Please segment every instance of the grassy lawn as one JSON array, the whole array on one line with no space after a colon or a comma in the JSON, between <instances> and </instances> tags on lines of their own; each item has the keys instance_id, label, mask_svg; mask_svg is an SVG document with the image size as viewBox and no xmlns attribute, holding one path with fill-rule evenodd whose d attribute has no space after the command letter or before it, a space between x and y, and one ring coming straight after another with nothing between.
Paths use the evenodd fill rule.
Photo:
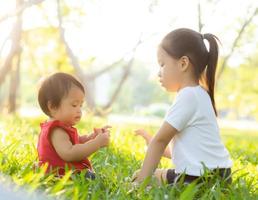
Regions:
<instances>
[{"instance_id":1,"label":"grassy lawn","mask_svg":"<svg viewBox=\"0 0 258 200\"><path fill-rule=\"evenodd\" d=\"M187 186L181 185L174 187L165 185L160 187L157 186L154 180L149 180L152 187L145 187L148 182L143 183L139 188L133 188L131 182L131 176L136 169L139 169L143 160L146 147L143 139L134 136L133 131L138 126L130 125L113 125L111 134L112 140L110 147L99 151L90 158L97 173L97 177L95 181L91 181L85 180L83 174L75 176L68 174L61 179L56 178L52 175L44 176L44 169L38 169L34 170L34 164L37 163L37 156L36 147L39 130L39 124L44 118L26 118L22 119L18 117L0 116L0 172L5 175L10 176L12 181L18 185L26 188L31 192L37 190L44 191L49 197L53 197L59 199L188 199L258 199L258 169L257 165L258 161L258 134L253 132L230 130L222 130L222 137L234 161L233 172L233 183L229 186L223 186L223 183L215 181L205 184L191 184ZM105 120L92 117L90 121L82 121L77 127L80 133L86 133L92 130L93 127L102 125ZM171 167L170 159L162 158L160 167L167 168ZM156 128L146 124L146 129L155 133ZM5 182L0 177L0 181Z\"/></svg>"}]
</instances>

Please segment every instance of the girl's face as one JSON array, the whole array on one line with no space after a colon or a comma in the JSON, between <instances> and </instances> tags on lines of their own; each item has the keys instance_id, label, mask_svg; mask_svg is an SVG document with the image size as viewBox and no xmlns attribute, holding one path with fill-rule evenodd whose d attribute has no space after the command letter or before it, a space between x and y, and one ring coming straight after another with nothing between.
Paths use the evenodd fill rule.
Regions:
<instances>
[{"instance_id":1,"label":"girl's face","mask_svg":"<svg viewBox=\"0 0 258 200\"><path fill-rule=\"evenodd\" d=\"M159 47L157 53L157 57L160 68L158 75L160 79L161 84L166 90L171 92L178 91L179 87L180 89L180 85L182 78L182 73L180 65L180 61L177 59L172 58L162 47Z\"/></svg>"},{"instance_id":2,"label":"girl's face","mask_svg":"<svg viewBox=\"0 0 258 200\"><path fill-rule=\"evenodd\" d=\"M50 109L52 118L63 122L70 126L74 125L80 121L82 114L81 108L83 104L84 100L84 94L78 87L74 86L73 85L67 95L61 101L61 103L59 107Z\"/></svg>"}]
</instances>

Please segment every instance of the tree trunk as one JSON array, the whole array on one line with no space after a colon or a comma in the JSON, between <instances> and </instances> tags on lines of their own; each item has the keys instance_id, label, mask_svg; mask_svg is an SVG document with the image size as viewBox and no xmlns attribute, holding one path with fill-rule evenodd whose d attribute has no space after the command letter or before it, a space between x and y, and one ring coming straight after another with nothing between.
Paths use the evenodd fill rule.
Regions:
<instances>
[{"instance_id":1,"label":"tree trunk","mask_svg":"<svg viewBox=\"0 0 258 200\"><path fill-rule=\"evenodd\" d=\"M92 96L92 91L94 91L94 80L91 80L91 83L89 83L90 81L89 80L90 78L85 74L84 73L80 66L78 58L76 57L65 38L65 31L63 27L61 11L60 2L61 1L57 0L57 10L59 26L59 32L62 43L65 45L66 52L70 60L71 65L74 67L76 75L81 81L86 91L86 95L85 96L87 104L87 105L91 111L92 110L95 108L95 100L93 94Z\"/></svg>"},{"instance_id":2,"label":"tree trunk","mask_svg":"<svg viewBox=\"0 0 258 200\"><path fill-rule=\"evenodd\" d=\"M14 53L12 56L10 63L11 72L10 81L9 99L8 104L8 113L12 113L16 111L16 101L18 88L19 82L20 65L21 47L20 45L22 28L22 12L21 11L17 17L16 25L14 29L14 36L13 41L15 49ZM16 7L18 8L22 7L22 6L24 2L23 0L16 0Z\"/></svg>"},{"instance_id":3,"label":"tree trunk","mask_svg":"<svg viewBox=\"0 0 258 200\"><path fill-rule=\"evenodd\" d=\"M10 80L10 87L8 109L8 113L14 113L16 110L17 106L16 101L17 103L17 98L18 88L20 80L20 62L21 50L18 55L16 57L14 64L12 68Z\"/></svg>"},{"instance_id":4,"label":"tree trunk","mask_svg":"<svg viewBox=\"0 0 258 200\"><path fill-rule=\"evenodd\" d=\"M114 92L111 98L110 97L110 101L105 105L107 106L104 106L104 110L108 110L112 105L115 101L118 96L123 85L130 74L131 69L133 65L134 57L132 57L128 64L125 67L123 71L123 75L117 86L117 87Z\"/></svg>"},{"instance_id":5,"label":"tree trunk","mask_svg":"<svg viewBox=\"0 0 258 200\"><path fill-rule=\"evenodd\" d=\"M22 19L21 17L22 13L20 13L17 17L17 19L13 27L13 29L11 35L12 43L10 52L5 61L3 66L1 67L0 74L0 85L4 82L6 75L11 71L13 58L19 53L20 49L21 32L22 24ZM16 3L17 5L15 6L19 7L22 4L23 0L17 0Z\"/></svg>"},{"instance_id":6,"label":"tree trunk","mask_svg":"<svg viewBox=\"0 0 258 200\"><path fill-rule=\"evenodd\" d=\"M201 34L204 24L202 22L202 17L201 8L201 4L199 0L198 2L198 6L197 4L198 8L198 29Z\"/></svg>"},{"instance_id":7,"label":"tree trunk","mask_svg":"<svg viewBox=\"0 0 258 200\"><path fill-rule=\"evenodd\" d=\"M22 4L19 5L21 6L16 6L16 7L15 11L12 12L8 14L1 17L0 19L0 23L12 17L15 17L22 14L24 10L34 5L36 5L41 3L45 0L29 0L31 1L27 1Z\"/></svg>"}]
</instances>

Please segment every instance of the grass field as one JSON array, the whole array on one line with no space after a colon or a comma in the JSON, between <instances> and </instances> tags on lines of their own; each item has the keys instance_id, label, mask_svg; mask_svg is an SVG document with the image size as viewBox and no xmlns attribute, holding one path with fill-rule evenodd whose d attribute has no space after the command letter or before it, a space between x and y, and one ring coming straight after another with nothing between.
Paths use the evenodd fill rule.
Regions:
<instances>
[{"instance_id":1,"label":"grass field","mask_svg":"<svg viewBox=\"0 0 258 200\"><path fill-rule=\"evenodd\" d=\"M134 171L140 168L146 148L143 139L133 135L133 130L137 128L137 125L121 124L117 125L113 124L111 135L112 139L110 147L99 151L90 158L97 173L97 177L95 181L91 181L85 180L83 174L79 175L70 175L69 173L60 180L52 175L44 176L44 169L38 169L34 170L33 166L37 161L37 156L36 147L39 130L39 124L44 118L23 118L8 116L0 116L0 173L9 176L15 184L25 187L29 192L42 191L49 197L53 197L59 199L183 199L258 199L258 169L257 165L258 161L258 134L253 132L230 130L222 130L222 137L224 142L229 150L234 162L233 171L233 184L226 186L217 180L206 184L191 184L187 186L181 185L174 187L165 185L158 187L153 179L149 182L145 182L140 186L136 188L132 187L131 181L131 177ZM101 126L106 120L95 118L89 120L80 122L77 127L80 133L86 133L92 130L92 127ZM171 168L170 159L162 158L160 167L167 168ZM150 131L155 132L156 128L146 124L145 128ZM152 187L144 187L149 183ZM6 181L0 178L1 183Z\"/></svg>"}]
</instances>

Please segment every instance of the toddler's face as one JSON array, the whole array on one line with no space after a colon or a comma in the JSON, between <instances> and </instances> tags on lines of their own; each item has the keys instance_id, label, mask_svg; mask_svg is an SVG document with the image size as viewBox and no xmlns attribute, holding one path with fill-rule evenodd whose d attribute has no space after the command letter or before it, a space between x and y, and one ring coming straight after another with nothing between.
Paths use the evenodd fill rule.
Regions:
<instances>
[{"instance_id":1,"label":"toddler's face","mask_svg":"<svg viewBox=\"0 0 258 200\"><path fill-rule=\"evenodd\" d=\"M52 114L53 118L61 121L71 126L74 125L80 121L82 115L82 111L81 110L84 100L84 94L78 87L74 86L73 85L67 95L61 101L59 108L55 109L55 110Z\"/></svg>"},{"instance_id":2,"label":"toddler's face","mask_svg":"<svg viewBox=\"0 0 258 200\"><path fill-rule=\"evenodd\" d=\"M169 91L173 92L178 90L180 86L181 78L182 78L181 75L180 66L178 60L171 57L163 48L159 47L157 52L157 56L158 62L160 66L160 70L158 75L160 79L161 85Z\"/></svg>"}]
</instances>

